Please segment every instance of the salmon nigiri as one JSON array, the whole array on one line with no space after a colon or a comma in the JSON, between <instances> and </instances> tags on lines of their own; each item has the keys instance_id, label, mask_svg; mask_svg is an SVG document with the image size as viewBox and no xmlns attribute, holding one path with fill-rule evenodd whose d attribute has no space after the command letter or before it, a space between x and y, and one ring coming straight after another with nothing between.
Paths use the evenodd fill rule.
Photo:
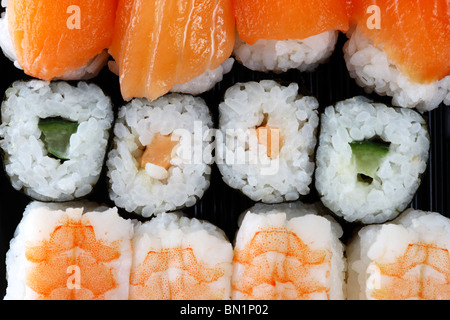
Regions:
<instances>
[{"instance_id":1,"label":"salmon nigiri","mask_svg":"<svg viewBox=\"0 0 450 320\"><path fill-rule=\"evenodd\" d=\"M153 100L167 93L177 84L183 84L203 74L209 70L215 70L231 56L234 42L234 19L231 0L202 1L194 0L155 1L133 0L120 0L118 8L115 30L110 53L117 64L116 71L119 75L122 94L125 100L137 97Z\"/></svg>"},{"instance_id":2,"label":"salmon nigiri","mask_svg":"<svg viewBox=\"0 0 450 320\"><path fill-rule=\"evenodd\" d=\"M234 0L234 7L236 19L236 26L238 33L234 54L238 60L247 67L256 71L268 71L283 72L294 68L304 71L312 71L319 63L323 62L333 53L339 30L344 32L348 31L348 16L346 0L312 0L308 1L294 0L282 0L275 2L271 0Z\"/></svg>"},{"instance_id":3,"label":"salmon nigiri","mask_svg":"<svg viewBox=\"0 0 450 320\"><path fill-rule=\"evenodd\" d=\"M17 61L16 65L23 69L26 74L44 80L51 80L55 78L70 80L86 79L94 77L106 63L108 56L106 50L111 43L117 5L117 0L101 0L97 1L79 0L40 1L36 0L9 0L6 14L1 21L1 26L0 30L4 33L9 30L9 38L2 33L2 48L9 57Z\"/></svg>"},{"instance_id":4,"label":"salmon nigiri","mask_svg":"<svg viewBox=\"0 0 450 320\"><path fill-rule=\"evenodd\" d=\"M430 110L435 108L442 102L450 104L450 5L447 0L418 0L413 2L405 0L352 0L351 19L356 26L354 31L348 33L350 39L344 49L346 62L352 77L356 79L358 84L368 91L375 91L380 94L392 96L394 105L411 108L415 107L421 110Z\"/></svg>"}]
</instances>

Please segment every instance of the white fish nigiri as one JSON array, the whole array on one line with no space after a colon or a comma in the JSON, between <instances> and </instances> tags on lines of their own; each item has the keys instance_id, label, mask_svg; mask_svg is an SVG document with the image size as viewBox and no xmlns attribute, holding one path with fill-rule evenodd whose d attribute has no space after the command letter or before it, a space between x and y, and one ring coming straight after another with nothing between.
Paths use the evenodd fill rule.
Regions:
<instances>
[{"instance_id":1,"label":"white fish nigiri","mask_svg":"<svg viewBox=\"0 0 450 320\"><path fill-rule=\"evenodd\" d=\"M133 242L134 253L130 281L130 300L150 299L155 300L230 300L233 250L231 244L220 229L208 222L183 216L179 213L162 213L148 222L136 224Z\"/></svg>"},{"instance_id":2,"label":"white fish nigiri","mask_svg":"<svg viewBox=\"0 0 450 320\"><path fill-rule=\"evenodd\" d=\"M22 300L27 299L74 300L107 299L128 299L129 279L132 253L131 240L133 233L133 225L131 221L121 218L118 214L116 209L102 207L90 202L77 202L62 204L32 202L25 210L23 218L17 229L6 258L8 287L4 299Z\"/></svg>"},{"instance_id":3,"label":"white fish nigiri","mask_svg":"<svg viewBox=\"0 0 450 320\"><path fill-rule=\"evenodd\" d=\"M343 253L345 248L339 239L343 233L342 228L328 215L318 215L322 210L318 204L304 204L300 202L271 205L257 204L244 213L235 241L232 283L232 299L345 299L344 284L346 265Z\"/></svg>"}]
</instances>

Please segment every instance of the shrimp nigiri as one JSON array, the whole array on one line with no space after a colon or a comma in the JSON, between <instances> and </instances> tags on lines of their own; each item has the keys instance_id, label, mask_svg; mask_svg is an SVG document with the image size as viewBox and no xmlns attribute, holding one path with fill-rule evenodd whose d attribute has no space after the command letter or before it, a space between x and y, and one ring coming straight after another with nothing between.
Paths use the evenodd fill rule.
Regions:
<instances>
[{"instance_id":1,"label":"shrimp nigiri","mask_svg":"<svg viewBox=\"0 0 450 320\"><path fill-rule=\"evenodd\" d=\"M25 210L23 218L17 229L6 257L8 286L5 299L22 300L22 299L55 300L128 299L129 280L132 252L131 241L133 226L131 222L120 217L115 209L103 208L89 202L59 204L32 202Z\"/></svg>"},{"instance_id":2,"label":"shrimp nigiri","mask_svg":"<svg viewBox=\"0 0 450 320\"><path fill-rule=\"evenodd\" d=\"M339 239L342 234L342 229L331 217L318 215L321 210L317 204L306 205L300 202L295 203L270 205L258 204L244 213L235 241L232 283L232 299L344 299L344 277L346 265L343 253L344 248Z\"/></svg>"}]
</instances>

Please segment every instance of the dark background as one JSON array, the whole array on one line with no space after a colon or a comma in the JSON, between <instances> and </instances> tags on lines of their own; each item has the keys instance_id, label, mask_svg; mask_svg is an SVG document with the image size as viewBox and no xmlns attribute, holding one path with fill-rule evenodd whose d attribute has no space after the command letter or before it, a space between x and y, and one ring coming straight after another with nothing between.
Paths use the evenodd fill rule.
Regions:
<instances>
[{"instance_id":1,"label":"dark background","mask_svg":"<svg viewBox=\"0 0 450 320\"><path fill-rule=\"evenodd\" d=\"M292 71L280 75L251 72L236 62L231 73L225 76L224 80L212 90L202 95L208 104L213 115L216 125L218 120L218 105L222 99L226 89L237 82L266 79L271 79L299 83L302 89L314 95L320 102L320 112L327 106L344 99L359 95L365 95L380 102L389 103L389 98L365 94L348 75L343 57L342 48L346 37L341 34L334 53L328 63L321 65L313 73L303 73ZM422 183L410 206L418 209L438 212L450 218L449 177L450 107L442 105L440 107L423 115L428 119L430 135L432 140L428 167L422 178ZM228 187L222 180L217 167L213 166L210 187L200 201L193 207L184 210L189 216L207 220L224 230L230 240L234 240L238 217L244 210L252 206L253 202L239 192ZM16 227L20 221L24 208L31 201L28 197L13 189L3 169L3 163L0 163L0 297L4 296L7 284L6 275L5 256ZM121 98L118 78L105 67L100 75L91 81L100 86L113 100L115 111L125 102ZM15 80L31 79L20 70L16 69L12 63L0 53L0 97L5 91ZM95 189L87 198L94 201L114 206L108 195L104 171ZM345 243L359 225L347 223L338 218L345 231L342 239ZM303 199L306 203L319 200L312 181L310 194ZM142 218L120 210L121 214L126 218Z\"/></svg>"}]
</instances>

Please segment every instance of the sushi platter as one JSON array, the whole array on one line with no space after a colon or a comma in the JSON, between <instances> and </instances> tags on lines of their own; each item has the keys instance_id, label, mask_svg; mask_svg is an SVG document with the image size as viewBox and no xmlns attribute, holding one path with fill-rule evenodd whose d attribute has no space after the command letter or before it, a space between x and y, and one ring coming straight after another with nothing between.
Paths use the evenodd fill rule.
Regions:
<instances>
[{"instance_id":1,"label":"sushi platter","mask_svg":"<svg viewBox=\"0 0 450 320\"><path fill-rule=\"evenodd\" d=\"M254 61L259 49L237 38L233 53L219 58L223 74L208 87L198 90L185 87L168 92L163 85L153 87L132 83L139 75L132 67L125 76L124 42L113 42L111 49L116 60L108 56L95 76L80 80L71 72L67 78L46 82L55 76L37 72L31 67L24 72L5 54L0 54L0 93L2 100L0 131L1 162L0 183L0 296L19 300L26 294L10 287L25 277L20 255L28 239L41 239L41 248L27 248L27 257L38 257L59 238L55 230L49 237L40 233L56 220L56 213L68 221L72 232L94 248L85 249L92 257L96 254L109 263L88 268L103 283L90 286L108 289L107 268L116 268L128 284L111 284L111 298L124 299L119 292L130 290L130 298L153 300L158 289L141 280L147 272L158 268L151 264L152 259L160 264L180 255L191 264L177 268L199 268L200 277L221 278L214 282L215 299L226 299L220 288L227 279L211 266L230 259L226 273L233 274L233 299L291 297L288 289L280 286L278 295L266 296L253 288L259 279L246 280L253 274L244 272L254 251L269 250L295 256L294 247L310 260L301 262L318 269L329 262L335 283L326 289L306 280L302 298L339 300L368 298L358 283L359 272L366 272L369 282L383 270L400 273L393 257L378 263L362 258L370 246L372 252L388 251L389 237L400 239L396 248L404 246L405 256L414 252L406 263L424 264L434 272L450 273L450 265L442 267L439 262L420 260L420 255L450 256L450 111L450 75L435 83L439 96L428 97L429 92L398 86L392 91L392 79L362 79L362 73L370 69L374 78L393 66L369 65L384 58L358 29L345 34L349 27L339 20L337 31L323 33L315 40L329 53L317 54L316 62L289 67L281 72L282 62ZM235 147L219 143L230 136L238 141L240 128L251 128L268 164L287 155L296 161L276 162L276 172L263 173L258 165L228 164L228 151L239 157ZM196 253L189 248L165 255L136 254L142 261L133 271L129 290L128 283L133 250L158 242L168 246L179 241L182 227L186 234L183 242L205 246ZM173 149L184 141L190 142L200 140L203 160L180 172L173 169L185 159L179 150L174 157ZM212 299L207 290L195 283L188 295L173 282L172 294L179 299ZM304 265L294 265L291 275L278 275L280 283L292 282L305 276ZM78 299L108 298L107 294L83 288ZM71 150L50 139L56 130L71 146ZM23 149L31 154L35 145L45 145L49 155L38 150L31 156L18 153ZM104 239L85 228L85 218L90 220L88 226L110 235ZM450 292L427 296L420 291L420 298L450 299ZM157 159L151 151L163 154L167 148L172 159ZM305 50L305 44L286 44L284 49ZM39 174L56 181L43 188ZM51 298L53 293L35 293L27 298ZM284 235L272 236L266 227L270 224ZM260 247L246 249L250 239L261 242ZM26 278L40 282L38 268ZM364 61L363 51L372 54L363 69L359 61ZM76 147L89 152L79 154L81 161L75 161ZM332 243L328 250L319 246L325 238ZM371 298L387 298L374 288ZM413 238L423 233L430 243ZM141 182L153 184L149 193ZM154 130L148 138L141 129ZM107 246L108 241L114 244L115 254ZM188 179L189 187L176 183ZM172 135L177 129L182 133L175 139ZM3 22L0 18L0 47ZM140 172L130 181L134 169ZM348 268L351 263L364 269ZM64 100L66 110L58 110ZM126 157L133 158L131 169ZM169 298L162 288L160 296ZM304 242L313 237L309 247ZM358 289L341 289L348 285ZM368 1L358 0L362 7ZM73 185L72 192L63 191ZM126 13L127 6L118 7Z\"/></svg>"}]
</instances>

